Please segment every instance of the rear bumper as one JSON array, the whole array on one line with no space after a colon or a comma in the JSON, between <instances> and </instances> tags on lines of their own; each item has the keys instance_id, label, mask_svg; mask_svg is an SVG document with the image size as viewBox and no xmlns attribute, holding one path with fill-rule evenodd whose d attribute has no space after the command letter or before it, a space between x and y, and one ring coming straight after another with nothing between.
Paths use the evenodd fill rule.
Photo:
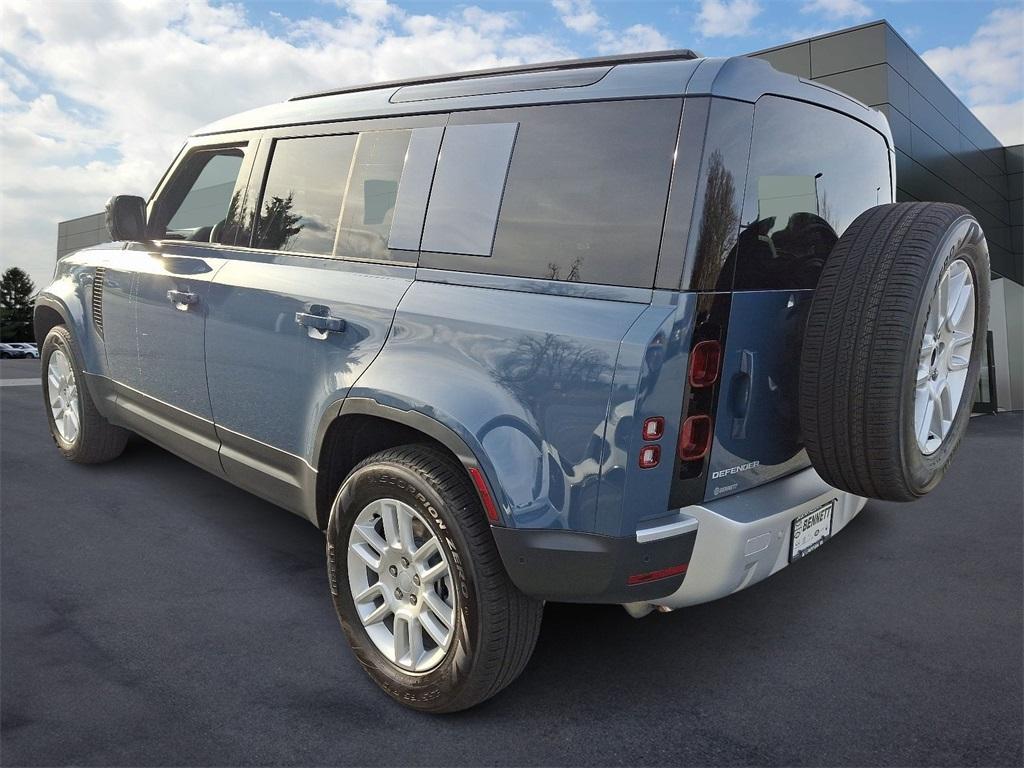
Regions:
<instances>
[{"instance_id":1,"label":"rear bumper","mask_svg":"<svg viewBox=\"0 0 1024 768\"><path fill-rule=\"evenodd\" d=\"M524 593L538 599L563 602L602 603L650 602L675 592L683 582L687 564L696 539L696 531L692 530L677 536L650 541L638 541L636 537L613 537L565 530L493 528L492 532L504 565L513 583ZM670 570L671 575L630 585L630 577L645 574L654 575Z\"/></svg>"},{"instance_id":2,"label":"rear bumper","mask_svg":"<svg viewBox=\"0 0 1024 768\"><path fill-rule=\"evenodd\" d=\"M679 608L706 602L726 596L759 582L788 565L793 519L835 499L832 530L833 536L843 529L864 507L866 499L834 488L825 483L811 467L802 471L771 483L724 499L685 508L680 512L697 520L697 535L685 580L671 595L648 602L667 608Z\"/></svg>"},{"instance_id":3,"label":"rear bumper","mask_svg":"<svg viewBox=\"0 0 1024 768\"><path fill-rule=\"evenodd\" d=\"M711 601L747 587L788 566L792 521L800 515L836 498L831 535L838 533L863 507L867 500L828 486L811 467L792 475L727 498L685 507L640 529L634 537L611 537L565 530L492 528L499 553L513 583L523 592L535 598L552 601L626 604L634 615L641 615L652 606L675 608ZM644 575L654 578L630 584L631 578Z\"/></svg>"}]
</instances>

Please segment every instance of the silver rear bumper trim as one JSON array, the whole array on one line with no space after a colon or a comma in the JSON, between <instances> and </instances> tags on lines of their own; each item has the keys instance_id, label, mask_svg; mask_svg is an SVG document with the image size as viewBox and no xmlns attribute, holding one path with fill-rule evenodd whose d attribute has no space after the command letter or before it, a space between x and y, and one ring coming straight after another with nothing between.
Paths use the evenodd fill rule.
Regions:
<instances>
[{"instance_id":1,"label":"silver rear bumper trim","mask_svg":"<svg viewBox=\"0 0 1024 768\"><path fill-rule=\"evenodd\" d=\"M684 534L697 530L699 524L697 519L681 512L676 514L676 519L646 528L639 529L636 534L636 539L638 543L642 544Z\"/></svg>"},{"instance_id":2,"label":"silver rear bumper trim","mask_svg":"<svg viewBox=\"0 0 1024 768\"><path fill-rule=\"evenodd\" d=\"M796 517L834 499L832 536L843 529L864 507L867 499L830 487L811 467L790 476L727 498L686 507L677 511L679 519L638 531L638 541L650 541L698 529L685 580L676 592L652 602L655 607L673 609L707 602L732 594L768 577L788 565L792 522ZM652 604L634 604L626 608L634 615L640 615L650 609ZM827 552L829 548L827 543L820 551ZM656 537L640 539L641 534Z\"/></svg>"}]
</instances>

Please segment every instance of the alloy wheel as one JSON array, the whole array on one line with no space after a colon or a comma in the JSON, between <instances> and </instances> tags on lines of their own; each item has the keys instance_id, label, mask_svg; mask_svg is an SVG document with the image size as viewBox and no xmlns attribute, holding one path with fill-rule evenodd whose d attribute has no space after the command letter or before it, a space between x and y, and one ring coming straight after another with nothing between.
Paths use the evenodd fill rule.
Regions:
<instances>
[{"instance_id":1,"label":"alloy wheel","mask_svg":"<svg viewBox=\"0 0 1024 768\"><path fill-rule=\"evenodd\" d=\"M452 643L458 599L452 581L450 566L439 540L425 520L412 506L395 499L385 498L373 501L359 512L350 532L347 558L349 587L357 613L369 637L380 652L390 661L403 670L415 673L426 673L440 664Z\"/></svg>"},{"instance_id":2,"label":"alloy wheel","mask_svg":"<svg viewBox=\"0 0 1024 768\"><path fill-rule=\"evenodd\" d=\"M915 387L915 435L922 454L929 455L938 450L951 428L961 401L967 379L973 345L975 326L975 295L973 275L969 266L963 259L956 259L944 269L931 301L919 356Z\"/></svg>"},{"instance_id":3,"label":"alloy wheel","mask_svg":"<svg viewBox=\"0 0 1024 768\"><path fill-rule=\"evenodd\" d=\"M47 392L54 424L59 436L66 442L73 445L80 432L80 409L76 378L68 356L60 349L55 349L49 359L47 369Z\"/></svg>"}]
</instances>

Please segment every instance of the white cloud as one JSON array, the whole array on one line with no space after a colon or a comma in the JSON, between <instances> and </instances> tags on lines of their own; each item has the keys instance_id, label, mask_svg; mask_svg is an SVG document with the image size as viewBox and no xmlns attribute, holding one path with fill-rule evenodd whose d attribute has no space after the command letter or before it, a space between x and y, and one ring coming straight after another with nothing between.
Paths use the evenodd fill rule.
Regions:
<instances>
[{"instance_id":1,"label":"white cloud","mask_svg":"<svg viewBox=\"0 0 1024 768\"><path fill-rule=\"evenodd\" d=\"M1024 93L1024 59L1021 42L1024 37L1024 7L1006 7L991 12L965 45L950 47L939 47L924 52L923 57L932 69L966 101L976 115L1006 144L1024 143L1024 111L1021 98Z\"/></svg>"},{"instance_id":2,"label":"white cloud","mask_svg":"<svg viewBox=\"0 0 1024 768\"><path fill-rule=\"evenodd\" d=\"M700 9L697 17L700 33L704 38L743 36L752 33L751 23L761 12L762 8L757 0L701 0Z\"/></svg>"},{"instance_id":3,"label":"white cloud","mask_svg":"<svg viewBox=\"0 0 1024 768\"><path fill-rule=\"evenodd\" d=\"M595 10L590 0L552 0L552 4L560 16L562 22L570 29L579 33L594 33L604 26L606 22Z\"/></svg>"},{"instance_id":4,"label":"white cloud","mask_svg":"<svg viewBox=\"0 0 1024 768\"><path fill-rule=\"evenodd\" d=\"M866 18L872 15L872 9L859 0L809 0L801 8L802 13L820 13L832 19L852 19L857 20Z\"/></svg>"},{"instance_id":5,"label":"white cloud","mask_svg":"<svg viewBox=\"0 0 1024 768\"><path fill-rule=\"evenodd\" d=\"M338 18L276 16L264 27L253 22L241 6L198 0L112 0L90 3L42 3L37 0L5 0L0 11L0 62L0 162L4 180L0 193L0 269L16 263L28 269L38 284L47 282L53 269L57 221L98 211L113 193L148 194L189 132L214 119L303 92L406 76L572 57L575 53L549 34L524 34L517 15L461 6L443 16L408 12L383 0L354 0L315 9Z\"/></svg>"},{"instance_id":6,"label":"white cloud","mask_svg":"<svg viewBox=\"0 0 1024 768\"><path fill-rule=\"evenodd\" d=\"M670 41L654 27L642 24L636 24L620 30L613 28L605 18L596 12L590 0L552 0L552 4L564 25L574 32L591 37L598 52L603 54L630 53L667 49L671 47Z\"/></svg>"},{"instance_id":7,"label":"white cloud","mask_svg":"<svg viewBox=\"0 0 1024 768\"><path fill-rule=\"evenodd\" d=\"M970 107L972 111L985 126L1006 146L1010 146L1024 143L1024 98L1016 101L1000 104L984 104Z\"/></svg>"},{"instance_id":8,"label":"white cloud","mask_svg":"<svg viewBox=\"0 0 1024 768\"><path fill-rule=\"evenodd\" d=\"M660 50L664 50L671 47L669 40L656 29L650 25L636 24L627 28L617 35L604 40L599 47L602 52L612 53L617 52L638 52Z\"/></svg>"}]
</instances>

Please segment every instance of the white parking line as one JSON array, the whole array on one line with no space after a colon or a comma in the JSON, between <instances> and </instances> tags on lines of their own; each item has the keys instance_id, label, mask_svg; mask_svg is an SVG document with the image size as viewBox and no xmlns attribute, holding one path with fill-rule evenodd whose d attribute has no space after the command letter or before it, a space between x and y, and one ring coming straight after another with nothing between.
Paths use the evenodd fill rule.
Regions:
<instances>
[{"instance_id":1,"label":"white parking line","mask_svg":"<svg viewBox=\"0 0 1024 768\"><path fill-rule=\"evenodd\" d=\"M18 378L14 379L0 379L0 387L15 386L27 386L40 385L40 379L36 378Z\"/></svg>"}]
</instances>

